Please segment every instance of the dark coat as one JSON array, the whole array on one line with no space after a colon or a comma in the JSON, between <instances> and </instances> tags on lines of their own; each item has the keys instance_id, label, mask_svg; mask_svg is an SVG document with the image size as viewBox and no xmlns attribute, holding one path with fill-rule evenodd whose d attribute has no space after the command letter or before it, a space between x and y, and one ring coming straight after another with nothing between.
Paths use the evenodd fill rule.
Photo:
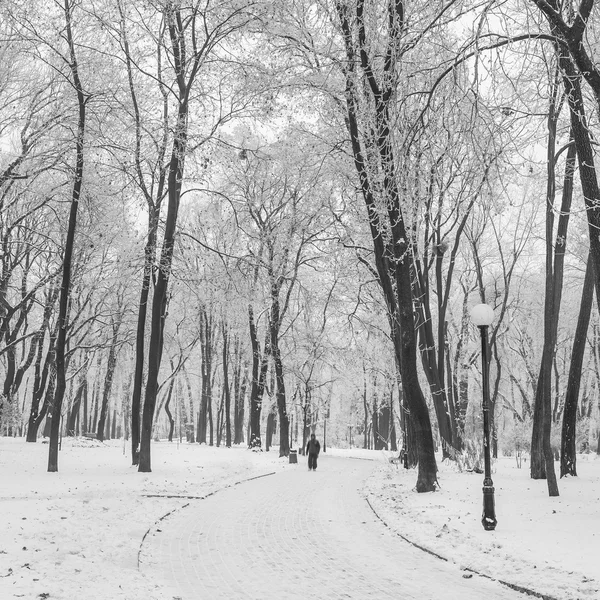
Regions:
<instances>
[{"instance_id":1,"label":"dark coat","mask_svg":"<svg viewBox=\"0 0 600 600\"><path fill-rule=\"evenodd\" d=\"M307 444L306 451L309 454L313 454L318 455L320 451L320 444L318 440L314 439L310 439Z\"/></svg>"}]
</instances>

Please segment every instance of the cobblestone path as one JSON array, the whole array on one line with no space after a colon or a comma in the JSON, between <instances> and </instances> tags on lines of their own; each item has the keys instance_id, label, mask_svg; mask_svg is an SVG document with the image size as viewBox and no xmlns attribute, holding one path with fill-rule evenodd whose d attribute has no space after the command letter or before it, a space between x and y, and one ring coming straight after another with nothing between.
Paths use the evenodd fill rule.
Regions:
<instances>
[{"instance_id":1,"label":"cobblestone path","mask_svg":"<svg viewBox=\"0 0 600 600\"><path fill-rule=\"evenodd\" d=\"M204 500L192 500L188 506L174 513L160 523L145 540L140 559L141 572L173 588L173 598L184 600L291 600L298 599L339 600L343 599L454 600L524 600L526 596L478 576L466 579L458 568L420 551L388 531L375 516L358 490L375 465L371 461L320 456L318 471L309 472L302 456L298 466L277 474L244 483L222 491Z\"/></svg>"}]
</instances>

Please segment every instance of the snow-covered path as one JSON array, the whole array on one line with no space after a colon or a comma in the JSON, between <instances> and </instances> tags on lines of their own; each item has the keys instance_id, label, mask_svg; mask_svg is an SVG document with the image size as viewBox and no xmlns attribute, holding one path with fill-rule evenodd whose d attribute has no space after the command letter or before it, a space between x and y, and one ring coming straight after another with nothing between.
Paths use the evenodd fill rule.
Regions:
<instances>
[{"instance_id":1,"label":"snow-covered path","mask_svg":"<svg viewBox=\"0 0 600 600\"><path fill-rule=\"evenodd\" d=\"M475 576L466 579L459 569L411 546L385 528L372 512L359 490L375 464L364 460L321 456L317 472L309 472L302 457L298 467L232 487L203 500L194 500L159 523L146 538L140 557L140 568L143 575L173 589L174 597L186 600L289 599L315 597L322 599L350 599L385 598L453 600L521 599L525 596L491 581Z\"/></svg>"}]
</instances>

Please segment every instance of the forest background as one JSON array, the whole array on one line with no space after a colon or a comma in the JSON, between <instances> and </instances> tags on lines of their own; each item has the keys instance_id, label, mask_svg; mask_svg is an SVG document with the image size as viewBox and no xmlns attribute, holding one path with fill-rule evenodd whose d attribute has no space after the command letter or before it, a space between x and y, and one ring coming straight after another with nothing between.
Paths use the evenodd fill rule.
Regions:
<instances>
[{"instance_id":1,"label":"forest background","mask_svg":"<svg viewBox=\"0 0 600 600\"><path fill-rule=\"evenodd\" d=\"M376 0L128 2L124 0L25 2L6 0L0 8L0 379L0 422L3 435L50 438L48 470L57 471L59 438L84 434L129 440L133 464L150 471L152 440L165 437L215 445L245 444L286 455L315 430L325 445L403 449L410 466L419 465L418 491L435 489L435 449L464 468L479 468L481 449L481 362L479 333L468 317L470 306L486 301L496 312L490 329L493 454L531 455L531 476L548 479L549 494L558 494L553 460L560 458L560 475L576 474L576 452L600 452L599 323L593 300L600 257L598 190L594 158L600 84L595 65L597 18L593 2L424 2L414 5Z\"/></svg>"}]
</instances>

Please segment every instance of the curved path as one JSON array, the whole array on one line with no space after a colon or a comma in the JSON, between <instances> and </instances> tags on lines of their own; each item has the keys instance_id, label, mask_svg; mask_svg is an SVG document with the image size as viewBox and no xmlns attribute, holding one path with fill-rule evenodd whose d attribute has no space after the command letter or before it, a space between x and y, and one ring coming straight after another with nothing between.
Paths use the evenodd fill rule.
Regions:
<instances>
[{"instance_id":1,"label":"curved path","mask_svg":"<svg viewBox=\"0 0 600 600\"><path fill-rule=\"evenodd\" d=\"M147 537L142 550L140 568L148 576L161 579L174 590L174 597L183 600L259 600L325 599L478 600L523 600L525 596L486 579L475 576L466 580L458 567L443 562L413 547L388 531L374 515L358 490L375 465L368 461L322 456L317 471L309 472L302 456L297 468L226 489L204 500L194 500L186 507L170 515Z\"/></svg>"}]
</instances>

